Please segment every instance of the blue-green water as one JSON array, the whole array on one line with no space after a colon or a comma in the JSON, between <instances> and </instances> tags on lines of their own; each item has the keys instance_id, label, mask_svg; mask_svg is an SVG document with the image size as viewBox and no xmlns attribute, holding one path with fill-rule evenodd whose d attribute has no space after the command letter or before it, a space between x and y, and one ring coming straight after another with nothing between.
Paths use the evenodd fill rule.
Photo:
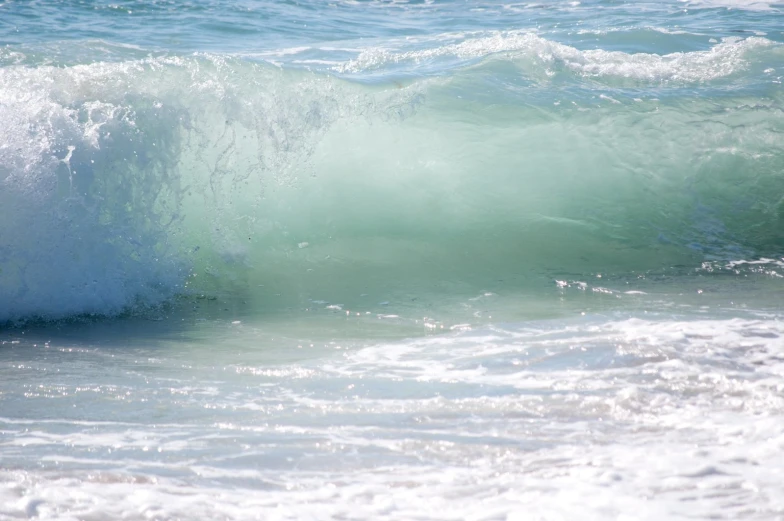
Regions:
<instances>
[{"instance_id":1,"label":"blue-green water","mask_svg":"<svg viewBox=\"0 0 784 521\"><path fill-rule=\"evenodd\" d=\"M0 518L91 519L567 519L781 518L779 458L782 448L784 313L784 5L757 1L598 2L213 2L1 2L0 15Z\"/></svg>"}]
</instances>

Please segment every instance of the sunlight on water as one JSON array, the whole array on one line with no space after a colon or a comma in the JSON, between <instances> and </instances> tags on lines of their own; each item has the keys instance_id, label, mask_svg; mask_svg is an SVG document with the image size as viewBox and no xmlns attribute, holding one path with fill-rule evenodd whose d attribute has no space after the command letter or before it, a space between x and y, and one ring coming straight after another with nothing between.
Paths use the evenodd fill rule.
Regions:
<instances>
[{"instance_id":1,"label":"sunlight on water","mask_svg":"<svg viewBox=\"0 0 784 521\"><path fill-rule=\"evenodd\" d=\"M781 482L783 392L784 172L784 36L780 4L759 1L615 2L314 2L126 0L115 2L0 2L0 327L0 519L275 519L777 519L784 515Z\"/></svg>"}]
</instances>

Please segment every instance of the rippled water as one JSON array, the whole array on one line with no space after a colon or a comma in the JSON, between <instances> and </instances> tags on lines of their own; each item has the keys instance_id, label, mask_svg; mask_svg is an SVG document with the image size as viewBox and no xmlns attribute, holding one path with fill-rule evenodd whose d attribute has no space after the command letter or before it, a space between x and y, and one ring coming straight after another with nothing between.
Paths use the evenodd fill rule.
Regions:
<instances>
[{"instance_id":1,"label":"rippled water","mask_svg":"<svg viewBox=\"0 0 784 521\"><path fill-rule=\"evenodd\" d=\"M0 1L0 450L0 519L781 519L784 440L784 89L784 17L781 4L760 1L592 2L196 2L137 0L108 4L89 1Z\"/></svg>"}]
</instances>

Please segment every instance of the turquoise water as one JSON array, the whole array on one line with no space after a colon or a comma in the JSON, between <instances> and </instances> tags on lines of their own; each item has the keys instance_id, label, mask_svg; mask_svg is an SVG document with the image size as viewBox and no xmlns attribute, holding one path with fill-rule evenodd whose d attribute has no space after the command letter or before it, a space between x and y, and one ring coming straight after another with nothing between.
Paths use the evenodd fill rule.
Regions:
<instances>
[{"instance_id":1,"label":"turquoise water","mask_svg":"<svg viewBox=\"0 0 784 521\"><path fill-rule=\"evenodd\" d=\"M0 518L58 519L708 519L778 519L784 514L780 491L784 261L784 6L768 2L719 0L663 2L178 2L0 2L0 448Z\"/></svg>"}]
</instances>

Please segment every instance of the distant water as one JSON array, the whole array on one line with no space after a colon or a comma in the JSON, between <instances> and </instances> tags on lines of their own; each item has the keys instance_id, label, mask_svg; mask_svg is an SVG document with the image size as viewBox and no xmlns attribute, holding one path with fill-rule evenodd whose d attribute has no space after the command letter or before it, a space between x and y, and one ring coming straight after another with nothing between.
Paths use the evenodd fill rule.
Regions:
<instances>
[{"instance_id":1,"label":"distant water","mask_svg":"<svg viewBox=\"0 0 784 521\"><path fill-rule=\"evenodd\" d=\"M314 1L5 1L0 1L0 519L139 519L783 519L784 515L784 88L784 4L759 1L580 2Z\"/></svg>"}]
</instances>

